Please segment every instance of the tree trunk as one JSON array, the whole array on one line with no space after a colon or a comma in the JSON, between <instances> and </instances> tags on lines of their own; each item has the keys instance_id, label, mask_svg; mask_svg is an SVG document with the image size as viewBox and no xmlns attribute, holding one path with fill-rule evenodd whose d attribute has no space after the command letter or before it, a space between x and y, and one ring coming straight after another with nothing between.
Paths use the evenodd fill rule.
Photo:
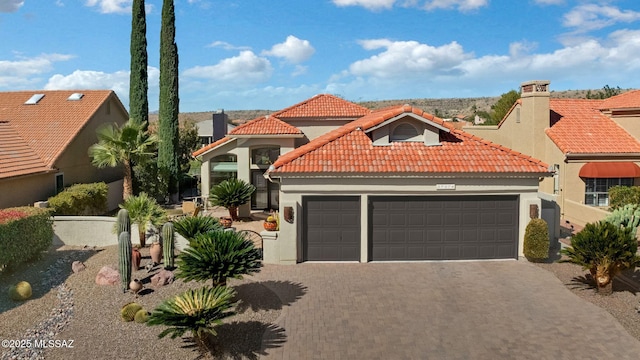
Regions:
<instances>
[{"instance_id":1,"label":"tree trunk","mask_svg":"<svg viewBox=\"0 0 640 360\"><path fill-rule=\"evenodd\" d=\"M123 165L124 165L124 169L123 192L123 199L126 199L133 195L133 174L132 170L131 163L130 161L126 160Z\"/></svg>"},{"instance_id":2,"label":"tree trunk","mask_svg":"<svg viewBox=\"0 0 640 360\"><path fill-rule=\"evenodd\" d=\"M230 207L228 208L230 216L233 221L238 221L238 208L236 207Z\"/></svg>"},{"instance_id":3,"label":"tree trunk","mask_svg":"<svg viewBox=\"0 0 640 360\"><path fill-rule=\"evenodd\" d=\"M610 266L600 265L596 269L594 278L596 282L597 286L597 290L598 294L603 295L611 295L613 291L612 287L615 274L614 270ZM592 276L594 275L592 271Z\"/></svg>"},{"instance_id":4,"label":"tree trunk","mask_svg":"<svg viewBox=\"0 0 640 360\"><path fill-rule=\"evenodd\" d=\"M145 247L146 243L146 239L145 234L144 225L139 224L139 237L140 247L143 248Z\"/></svg>"}]
</instances>

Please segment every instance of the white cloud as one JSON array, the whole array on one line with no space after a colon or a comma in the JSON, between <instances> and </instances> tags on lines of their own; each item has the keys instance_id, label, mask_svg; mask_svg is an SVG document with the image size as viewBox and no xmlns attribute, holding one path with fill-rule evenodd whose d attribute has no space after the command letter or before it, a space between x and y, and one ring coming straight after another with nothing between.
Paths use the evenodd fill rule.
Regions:
<instances>
[{"instance_id":1,"label":"white cloud","mask_svg":"<svg viewBox=\"0 0 640 360\"><path fill-rule=\"evenodd\" d=\"M42 54L31 58L20 56L15 60L0 60L0 87L20 87L38 80L34 78L53 70L54 63L58 62L67 61L75 57L73 55L63 54L57 54Z\"/></svg>"},{"instance_id":2,"label":"white cloud","mask_svg":"<svg viewBox=\"0 0 640 360\"><path fill-rule=\"evenodd\" d=\"M131 14L131 8L132 0L86 0L85 4L89 7L98 7L100 12L104 14L112 13L127 14Z\"/></svg>"},{"instance_id":3,"label":"white cloud","mask_svg":"<svg viewBox=\"0 0 640 360\"><path fill-rule=\"evenodd\" d=\"M18 10L24 4L24 0L0 0L0 13L5 13L14 12Z\"/></svg>"},{"instance_id":4,"label":"white cloud","mask_svg":"<svg viewBox=\"0 0 640 360\"><path fill-rule=\"evenodd\" d=\"M484 6L488 6L488 0L432 0L426 2L424 8L428 10L439 9L457 9L461 11L468 11L477 9Z\"/></svg>"},{"instance_id":5,"label":"white cloud","mask_svg":"<svg viewBox=\"0 0 640 360\"><path fill-rule=\"evenodd\" d=\"M613 25L619 22L630 23L640 20L640 12L629 10L621 10L614 6L591 4L584 4L576 7L564 15L563 25L566 27L575 28L575 31L581 33L599 29Z\"/></svg>"},{"instance_id":6,"label":"white cloud","mask_svg":"<svg viewBox=\"0 0 640 360\"><path fill-rule=\"evenodd\" d=\"M306 61L314 54L315 50L310 44L309 40L302 40L292 35L289 35L284 43L280 43L273 46L270 50L262 52L262 55L268 55L283 58L292 63L297 64Z\"/></svg>"},{"instance_id":7,"label":"white cloud","mask_svg":"<svg viewBox=\"0 0 640 360\"><path fill-rule=\"evenodd\" d=\"M389 9L393 6L396 0L333 0L333 3L338 6L361 6L370 10Z\"/></svg>"},{"instance_id":8,"label":"white cloud","mask_svg":"<svg viewBox=\"0 0 640 360\"><path fill-rule=\"evenodd\" d=\"M187 77L216 80L221 87L234 87L257 83L265 81L269 79L273 72L273 68L268 59L255 55L252 51L244 50L237 56L221 60L218 64L206 66L199 66L193 67L184 71L183 75Z\"/></svg>"},{"instance_id":9,"label":"white cloud","mask_svg":"<svg viewBox=\"0 0 640 360\"><path fill-rule=\"evenodd\" d=\"M462 46L455 41L439 47L432 46L414 41L392 41L385 39L362 40L360 44L367 50L384 49L382 52L369 58L354 62L350 67L350 73L357 76L372 76L378 78L393 79L400 75L425 77L457 71L456 67L473 55L464 52Z\"/></svg>"},{"instance_id":10,"label":"white cloud","mask_svg":"<svg viewBox=\"0 0 640 360\"><path fill-rule=\"evenodd\" d=\"M208 47L221 48L225 50L250 50L250 47L246 46L238 46L222 41L215 41L210 44L206 46Z\"/></svg>"}]
</instances>

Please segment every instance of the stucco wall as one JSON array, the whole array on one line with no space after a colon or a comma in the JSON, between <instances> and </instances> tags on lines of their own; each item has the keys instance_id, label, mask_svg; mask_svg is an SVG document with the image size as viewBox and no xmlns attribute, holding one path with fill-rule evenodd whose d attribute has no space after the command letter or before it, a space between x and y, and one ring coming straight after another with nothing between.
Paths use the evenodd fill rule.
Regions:
<instances>
[{"instance_id":1,"label":"stucco wall","mask_svg":"<svg viewBox=\"0 0 640 360\"><path fill-rule=\"evenodd\" d=\"M45 173L47 174L30 175L0 180L0 208L5 208L19 206L27 206L32 205L37 201L46 200L51 194L55 193L55 173Z\"/></svg>"},{"instance_id":2,"label":"stucco wall","mask_svg":"<svg viewBox=\"0 0 640 360\"><path fill-rule=\"evenodd\" d=\"M306 179L285 178L281 185L280 214L284 214L284 207L294 207L294 220L292 224L281 220L277 244L269 249L278 254L267 254L265 248L265 261L283 264L295 264L301 256L302 228L302 197L310 195L361 195L361 262L368 262L368 235L367 231L368 207L367 196L395 195L519 195L519 243L518 247L519 255L522 256L522 243L526 226L529 220L529 204L536 204L541 210L541 202L537 195L538 179L435 179L413 178L385 178L339 179L324 178ZM437 184L456 184L456 189L452 191L444 191L435 189Z\"/></svg>"}]
</instances>

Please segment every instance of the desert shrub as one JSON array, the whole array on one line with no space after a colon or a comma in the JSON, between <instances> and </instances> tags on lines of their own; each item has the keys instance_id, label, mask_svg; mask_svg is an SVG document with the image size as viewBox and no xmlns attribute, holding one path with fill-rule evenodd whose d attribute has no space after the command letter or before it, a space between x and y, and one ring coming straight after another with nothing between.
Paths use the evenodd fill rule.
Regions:
<instances>
[{"instance_id":1,"label":"desert shrub","mask_svg":"<svg viewBox=\"0 0 640 360\"><path fill-rule=\"evenodd\" d=\"M190 241L189 246L178 256L178 270L175 277L181 278L188 282L193 280L198 281L212 280L214 286L221 284L225 285L227 278L234 278L241 279L245 275L260 271L261 264L261 254L252 241L245 238L242 234L231 231L214 231L199 235Z\"/></svg>"},{"instance_id":2,"label":"desert shrub","mask_svg":"<svg viewBox=\"0 0 640 360\"><path fill-rule=\"evenodd\" d=\"M614 210L628 204L640 204L640 187L636 186L612 186L608 192L610 210Z\"/></svg>"},{"instance_id":3,"label":"desert shrub","mask_svg":"<svg viewBox=\"0 0 640 360\"><path fill-rule=\"evenodd\" d=\"M548 226L545 220L537 218L530 221L525 230L523 250L525 256L529 261L536 262L542 261L548 258L550 242L549 241Z\"/></svg>"},{"instance_id":4,"label":"desert shrub","mask_svg":"<svg viewBox=\"0 0 640 360\"><path fill-rule=\"evenodd\" d=\"M53 209L55 215L100 215L107 212L107 204L108 186L102 182L87 184L76 184L69 187L58 194L48 199L49 207Z\"/></svg>"},{"instance_id":5,"label":"desert shrub","mask_svg":"<svg viewBox=\"0 0 640 360\"><path fill-rule=\"evenodd\" d=\"M561 253L567 256L566 262L571 262L582 266L585 270L589 270L591 275L597 286L598 293L605 294L611 294L613 280L622 270L635 267L639 259L636 254L638 244L635 238L631 233L631 229L617 226L605 221L594 223L589 223L571 239L571 247L562 249Z\"/></svg>"},{"instance_id":6,"label":"desert shrub","mask_svg":"<svg viewBox=\"0 0 640 360\"><path fill-rule=\"evenodd\" d=\"M222 227L217 219L210 216L186 216L173 221L175 230L179 234L186 239L190 241L198 235L222 229Z\"/></svg>"},{"instance_id":7,"label":"desert shrub","mask_svg":"<svg viewBox=\"0 0 640 360\"><path fill-rule=\"evenodd\" d=\"M636 204L626 204L625 206L619 207L612 211L604 220L617 226L622 227L630 228L632 236L636 236L638 226L640 225L640 205Z\"/></svg>"},{"instance_id":8,"label":"desert shrub","mask_svg":"<svg viewBox=\"0 0 640 360\"><path fill-rule=\"evenodd\" d=\"M4 268L10 268L16 265L36 258L52 244L54 232L53 231L53 222L51 218L49 209L26 207L0 209L0 270Z\"/></svg>"}]
</instances>

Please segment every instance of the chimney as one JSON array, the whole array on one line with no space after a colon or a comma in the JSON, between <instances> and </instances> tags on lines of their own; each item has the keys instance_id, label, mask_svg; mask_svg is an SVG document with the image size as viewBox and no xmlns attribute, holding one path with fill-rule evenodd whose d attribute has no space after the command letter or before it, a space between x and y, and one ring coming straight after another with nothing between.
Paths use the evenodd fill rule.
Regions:
<instances>
[{"instance_id":1,"label":"chimney","mask_svg":"<svg viewBox=\"0 0 640 360\"><path fill-rule=\"evenodd\" d=\"M219 110L213 113L213 140L214 142L226 136L227 132L227 126L228 116L224 112L224 110Z\"/></svg>"},{"instance_id":2,"label":"chimney","mask_svg":"<svg viewBox=\"0 0 640 360\"><path fill-rule=\"evenodd\" d=\"M550 81L546 80L534 80L521 83L521 109L520 118L523 128L523 134L531 134L525 136L527 145L524 153L531 155L536 158L541 159L545 159L546 136L545 129L550 127L550 107L549 102L550 96L549 87Z\"/></svg>"}]
</instances>

